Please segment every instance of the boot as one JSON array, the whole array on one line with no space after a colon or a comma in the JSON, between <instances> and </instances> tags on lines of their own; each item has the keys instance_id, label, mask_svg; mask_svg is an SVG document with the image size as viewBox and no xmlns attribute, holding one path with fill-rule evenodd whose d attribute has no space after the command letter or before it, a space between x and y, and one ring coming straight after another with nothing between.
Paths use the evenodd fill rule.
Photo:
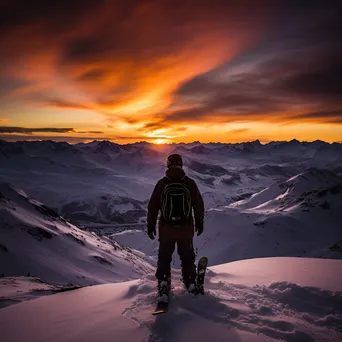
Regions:
<instances>
[{"instance_id":1,"label":"boot","mask_svg":"<svg viewBox=\"0 0 342 342\"><path fill-rule=\"evenodd\" d=\"M168 295L171 289L171 278L169 277L165 277L162 280L158 279L158 302L168 302Z\"/></svg>"},{"instance_id":2,"label":"boot","mask_svg":"<svg viewBox=\"0 0 342 342\"><path fill-rule=\"evenodd\" d=\"M183 282L184 286L187 290L188 292L193 294L197 294L197 288L196 279L192 277L188 278L185 280L183 277Z\"/></svg>"}]
</instances>

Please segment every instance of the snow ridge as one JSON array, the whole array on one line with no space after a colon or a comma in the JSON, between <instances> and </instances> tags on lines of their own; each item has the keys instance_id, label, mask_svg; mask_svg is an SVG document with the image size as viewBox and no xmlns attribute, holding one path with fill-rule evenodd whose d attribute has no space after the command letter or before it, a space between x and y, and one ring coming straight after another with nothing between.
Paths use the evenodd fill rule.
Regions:
<instances>
[{"instance_id":1,"label":"snow ridge","mask_svg":"<svg viewBox=\"0 0 342 342\"><path fill-rule=\"evenodd\" d=\"M85 231L70 223L51 209L37 201L28 197L24 192L8 184L0 184L0 218L1 240L0 248L1 262L0 274L4 276L12 276L33 275L49 282L60 284L66 284L71 282L77 285L90 285L108 282L135 279L152 270L152 266L148 258L141 253L134 251L106 237L100 237L94 233Z\"/></svg>"}]
</instances>

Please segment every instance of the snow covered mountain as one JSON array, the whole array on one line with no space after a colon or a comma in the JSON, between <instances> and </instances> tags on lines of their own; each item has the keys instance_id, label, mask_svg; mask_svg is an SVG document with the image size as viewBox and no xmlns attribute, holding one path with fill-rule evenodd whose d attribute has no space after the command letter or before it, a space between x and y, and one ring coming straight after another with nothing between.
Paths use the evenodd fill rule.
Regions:
<instances>
[{"instance_id":1,"label":"snow covered mountain","mask_svg":"<svg viewBox=\"0 0 342 342\"><path fill-rule=\"evenodd\" d=\"M341 258L342 240L340 225L342 219L340 207L342 202L341 187L341 176L336 171L342 164L342 145L321 142L305 143L294 140L290 142L275 142L263 145L258 141L238 144L176 144L161 146L144 143L121 145L105 141L95 141L91 143L73 145L48 141L8 143L0 141L1 160L0 175L2 179L23 188L27 193L51 207L72 222L95 228L97 232L114 233L111 237L124 245L141 251L154 258L157 252L157 242L150 242L143 230L147 201L155 183L163 175L165 155L179 151L184 156L185 170L198 184L203 195L207 211L205 219L205 234L195 241L198 253L208 255L214 264L249 258L269 256L304 256L334 258Z\"/></svg>"},{"instance_id":2,"label":"snow covered mountain","mask_svg":"<svg viewBox=\"0 0 342 342\"><path fill-rule=\"evenodd\" d=\"M121 145L106 141L97 141L73 145L50 141L39 141L10 143L0 140L0 179L18 186L75 223L138 223L145 215L146 203L155 183L164 174L166 154L177 152L183 154L186 172L196 180L205 198L207 209L230 204L262 189L279 180L283 181L312 167L327 169L337 174L342 172L342 144L330 144L318 141L310 143L294 140L290 142L274 142L263 145L258 141L236 144L202 144L198 142L187 144L156 145L144 143Z\"/></svg>"},{"instance_id":3,"label":"snow covered mountain","mask_svg":"<svg viewBox=\"0 0 342 342\"><path fill-rule=\"evenodd\" d=\"M174 288L168 314L156 318L150 314L155 306L155 286L153 276L149 275L141 279L122 283L93 286L45 297L0 309L0 328L2 340L9 342L35 342L39 341L62 342L91 342L95 341L108 342L138 341L153 342L223 341L242 342L271 342L280 341L303 342L338 342L342 340L342 280L341 273L342 261L336 260L285 258L265 258L237 262L211 267L206 278L206 292L204 296L194 297L186 293L178 284L179 272L174 270L173 276Z\"/></svg>"},{"instance_id":4,"label":"snow covered mountain","mask_svg":"<svg viewBox=\"0 0 342 342\"><path fill-rule=\"evenodd\" d=\"M135 279L151 271L152 267L149 259L137 251L133 251L106 237L100 237L95 234L80 229L59 216L56 212L39 202L29 197L21 190L2 182L0 186L0 276L33 276L54 284L64 284L71 283L82 286Z\"/></svg>"}]
</instances>

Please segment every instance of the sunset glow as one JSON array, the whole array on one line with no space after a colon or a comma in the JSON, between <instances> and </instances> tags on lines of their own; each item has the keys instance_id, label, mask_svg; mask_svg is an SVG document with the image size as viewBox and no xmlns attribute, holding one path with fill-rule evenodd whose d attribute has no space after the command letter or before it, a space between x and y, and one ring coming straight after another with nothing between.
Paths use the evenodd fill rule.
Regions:
<instances>
[{"instance_id":1,"label":"sunset glow","mask_svg":"<svg viewBox=\"0 0 342 342\"><path fill-rule=\"evenodd\" d=\"M210 2L194 1L124 1L116 0L72 2L38 4L34 5L24 1L19 9L17 4L2 5L0 43L2 47L0 79L0 138L7 140L53 139L74 142L107 139L121 143L128 143L144 140L158 144L177 142L210 141L233 142L255 140L263 141L296 139L310 141L318 139L330 142L342 141L342 100L341 71L342 49L339 34L341 27L340 15L333 6L296 4L290 2L281 6L269 1Z\"/></svg>"}]
</instances>

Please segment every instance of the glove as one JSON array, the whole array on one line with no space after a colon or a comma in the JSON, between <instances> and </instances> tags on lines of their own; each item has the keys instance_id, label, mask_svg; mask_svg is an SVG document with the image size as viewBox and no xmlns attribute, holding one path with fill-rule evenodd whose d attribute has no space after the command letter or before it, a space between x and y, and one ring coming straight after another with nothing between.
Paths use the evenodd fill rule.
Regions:
<instances>
[{"instance_id":1,"label":"glove","mask_svg":"<svg viewBox=\"0 0 342 342\"><path fill-rule=\"evenodd\" d=\"M195 231L197 232L197 236L200 236L203 232L204 227L203 226L203 221L202 223L196 224Z\"/></svg>"},{"instance_id":2,"label":"glove","mask_svg":"<svg viewBox=\"0 0 342 342\"><path fill-rule=\"evenodd\" d=\"M150 239L154 240L156 235L156 228L154 227L148 227L148 235Z\"/></svg>"}]
</instances>

